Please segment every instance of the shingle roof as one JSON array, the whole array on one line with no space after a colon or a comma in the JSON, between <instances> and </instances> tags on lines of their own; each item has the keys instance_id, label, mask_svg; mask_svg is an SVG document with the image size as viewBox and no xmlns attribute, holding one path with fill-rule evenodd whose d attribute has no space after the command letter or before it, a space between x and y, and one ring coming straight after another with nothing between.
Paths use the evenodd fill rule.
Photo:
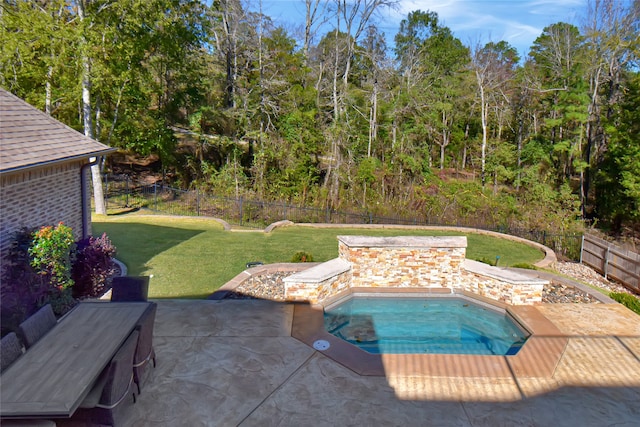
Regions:
<instances>
[{"instance_id":1,"label":"shingle roof","mask_svg":"<svg viewBox=\"0 0 640 427\"><path fill-rule=\"evenodd\" d=\"M4 173L32 167L107 154L116 150L87 137L81 133L74 130L1 88L0 91L0 173Z\"/></svg>"}]
</instances>

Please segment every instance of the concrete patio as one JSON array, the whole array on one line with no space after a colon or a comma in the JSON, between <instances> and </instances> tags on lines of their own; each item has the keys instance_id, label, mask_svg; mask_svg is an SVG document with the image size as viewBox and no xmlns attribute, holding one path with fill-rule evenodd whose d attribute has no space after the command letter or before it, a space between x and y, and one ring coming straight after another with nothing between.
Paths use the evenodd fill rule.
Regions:
<instances>
[{"instance_id":1,"label":"concrete patio","mask_svg":"<svg viewBox=\"0 0 640 427\"><path fill-rule=\"evenodd\" d=\"M295 305L255 300L159 300L154 342L158 363L137 402L128 410L124 426L296 426L304 425L461 426L571 426L640 426L640 317L618 304L551 304L535 307L569 339L551 377L529 377L513 374L503 377L458 376L454 377L387 374L383 376L361 376L291 336Z\"/></svg>"}]
</instances>

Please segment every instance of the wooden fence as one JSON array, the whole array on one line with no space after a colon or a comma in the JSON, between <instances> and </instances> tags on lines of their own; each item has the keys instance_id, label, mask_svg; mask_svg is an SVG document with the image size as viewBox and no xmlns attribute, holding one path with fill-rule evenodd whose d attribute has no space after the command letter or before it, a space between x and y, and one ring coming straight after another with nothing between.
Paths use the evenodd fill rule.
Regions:
<instances>
[{"instance_id":1,"label":"wooden fence","mask_svg":"<svg viewBox=\"0 0 640 427\"><path fill-rule=\"evenodd\" d=\"M640 292L640 254L625 250L611 243L593 236L586 234L583 237L581 256L581 262L592 267L606 277L614 280L637 292Z\"/></svg>"}]
</instances>

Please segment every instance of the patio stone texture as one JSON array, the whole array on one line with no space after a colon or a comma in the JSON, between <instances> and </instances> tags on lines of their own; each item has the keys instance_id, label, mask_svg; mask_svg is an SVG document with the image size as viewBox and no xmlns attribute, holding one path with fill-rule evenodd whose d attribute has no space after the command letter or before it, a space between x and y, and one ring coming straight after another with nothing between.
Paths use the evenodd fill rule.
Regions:
<instances>
[{"instance_id":1,"label":"patio stone texture","mask_svg":"<svg viewBox=\"0 0 640 427\"><path fill-rule=\"evenodd\" d=\"M158 300L158 311L154 330L158 364L137 403L128 409L123 425L133 427L160 426L401 426L601 426L605 425L636 426L640 417L640 317L619 304L547 304L526 307L531 316L544 316L567 336L568 342L551 376L532 377L515 365L500 375L484 376L482 363L461 365L463 375L432 375L433 367L421 366L418 360L410 366L385 366L382 375L361 375L292 336L296 308L307 305L254 300ZM541 342L541 352L548 345Z\"/></svg>"}]
</instances>

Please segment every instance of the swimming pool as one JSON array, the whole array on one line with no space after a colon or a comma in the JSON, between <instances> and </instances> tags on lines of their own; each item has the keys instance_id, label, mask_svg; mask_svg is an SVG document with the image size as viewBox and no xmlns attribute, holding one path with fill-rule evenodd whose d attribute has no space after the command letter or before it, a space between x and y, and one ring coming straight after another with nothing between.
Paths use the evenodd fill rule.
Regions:
<instances>
[{"instance_id":1,"label":"swimming pool","mask_svg":"<svg viewBox=\"0 0 640 427\"><path fill-rule=\"evenodd\" d=\"M486 304L480 304L468 298L457 296L418 297L414 296L361 296L355 295L324 308L324 325L327 332L372 354L465 354L488 355L513 355L517 353L530 334L512 319L505 311Z\"/></svg>"}]
</instances>

